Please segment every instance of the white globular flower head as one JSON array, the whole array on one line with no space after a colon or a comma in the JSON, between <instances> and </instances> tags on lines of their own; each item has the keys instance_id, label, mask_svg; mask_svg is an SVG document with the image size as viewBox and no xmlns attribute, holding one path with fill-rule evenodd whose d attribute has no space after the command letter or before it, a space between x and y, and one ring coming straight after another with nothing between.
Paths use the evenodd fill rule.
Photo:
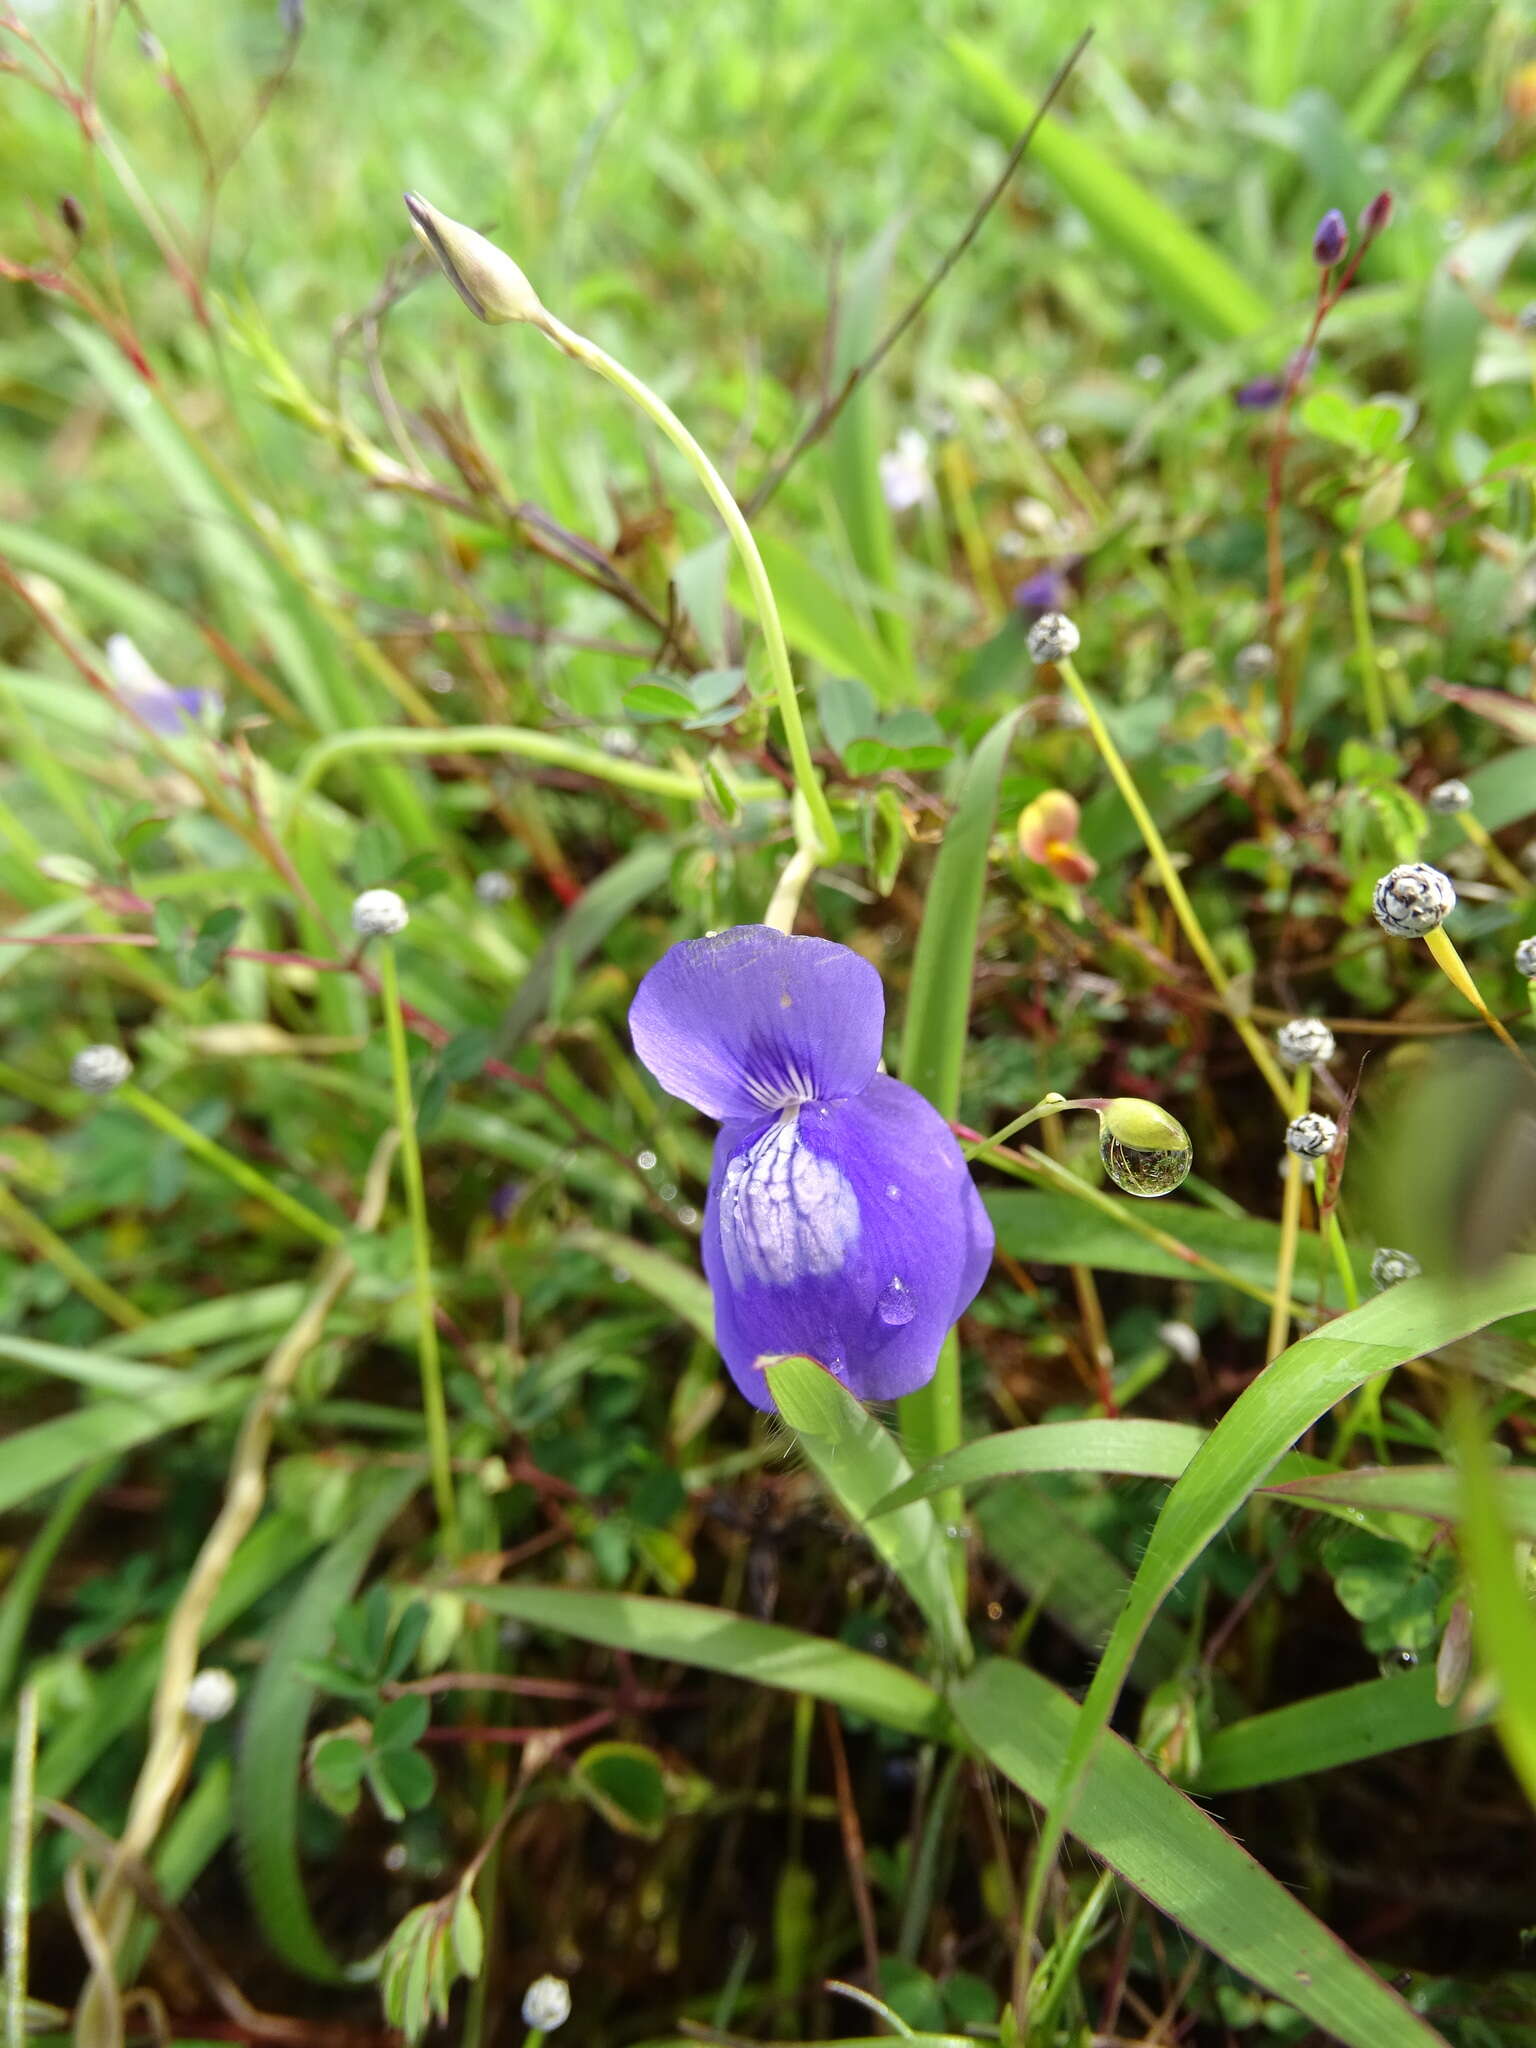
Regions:
<instances>
[{"instance_id":1,"label":"white globular flower head","mask_svg":"<svg viewBox=\"0 0 1536 2048\"><path fill-rule=\"evenodd\" d=\"M403 899L393 890L377 888L364 891L357 896L352 906L351 921L354 933L361 938L398 935L409 924L409 912Z\"/></svg>"},{"instance_id":2,"label":"white globular flower head","mask_svg":"<svg viewBox=\"0 0 1536 2048\"><path fill-rule=\"evenodd\" d=\"M132 1062L119 1047L109 1044L95 1044L84 1048L73 1057L70 1067L70 1080L75 1087L89 1094L109 1094L129 1079L132 1072Z\"/></svg>"},{"instance_id":3,"label":"white globular flower head","mask_svg":"<svg viewBox=\"0 0 1536 2048\"><path fill-rule=\"evenodd\" d=\"M1253 642L1240 647L1234 659L1234 672L1239 682L1250 683L1258 681L1273 673L1276 665L1273 650L1264 642Z\"/></svg>"},{"instance_id":4,"label":"white globular flower head","mask_svg":"<svg viewBox=\"0 0 1536 2048\"><path fill-rule=\"evenodd\" d=\"M1301 1017L1287 1021L1276 1033L1277 1047L1283 1060L1293 1067L1320 1065L1332 1059L1337 1048L1333 1032L1323 1020L1312 1017Z\"/></svg>"},{"instance_id":5,"label":"white globular flower head","mask_svg":"<svg viewBox=\"0 0 1536 2048\"><path fill-rule=\"evenodd\" d=\"M1291 1120L1285 1134L1285 1144L1288 1151L1300 1157L1314 1159L1325 1157L1334 1151L1339 1135L1338 1126L1334 1120L1318 1112L1307 1112Z\"/></svg>"},{"instance_id":6,"label":"white globular flower head","mask_svg":"<svg viewBox=\"0 0 1536 2048\"><path fill-rule=\"evenodd\" d=\"M1536 935L1521 940L1514 951L1514 962L1517 972L1529 980L1536 980Z\"/></svg>"},{"instance_id":7,"label":"white globular flower head","mask_svg":"<svg viewBox=\"0 0 1536 2048\"><path fill-rule=\"evenodd\" d=\"M1370 1269L1372 1282L1380 1290L1419 1276L1421 1269L1419 1261L1410 1253L1397 1248L1381 1247L1373 1253Z\"/></svg>"},{"instance_id":8,"label":"white globular flower head","mask_svg":"<svg viewBox=\"0 0 1536 2048\"><path fill-rule=\"evenodd\" d=\"M525 2027L545 2033L558 2029L569 2018L572 2004L569 1986L566 1980L550 1974L536 1979L526 1990L521 2009L521 2016Z\"/></svg>"},{"instance_id":9,"label":"white globular flower head","mask_svg":"<svg viewBox=\"0 0 1536 2048\"><path fill-rule=\"evenodd\" d=\"M496 905L509 901L514 892L514 885L510 876L502 870L492 869L483 872L475 879L474 892L481 904Z\"/></svg>"},{"instance_id":10,"label":"white globular flower head","mask_svg":"<svg viewBox=\"0 0 1536 2048\"><path fill-rule=\"evenodd\" d=\"M1404 938L1423 937L1438 928L1456 905L1456 891L1448 876L1424 862L1400 864L1377 882L1373 898L1373 915L1380 926L1393 936Z\"/></svg>"},{"instance_id":11,"label":"white globular flower head","mask_svg":"<svg viewBox=\"0 0 1536 2048\"><path fill-rule=\"evenodd\" d=\"M1473 801L1472 791L1464 780L1453 778L1439 783L1429 790L1425 800L1427 809L1433 814L1443 816L1454 816L1469 810Z\"/></svg>"},{"instance_id":12,"label":"white globular flower head","mask_svg":"<svg viewBox=\"0 0 1536 2048\"><path fill-rule=\"evenodd\" d=\"M1198 1362L1202 1354L1202 1346L1199 1333L1191 1324L1182 1320L1168 1320L1159 1325L1157 1333L1160 1340L1182 1364L1193 1365Z\"/></svg>"},{"instance_id":13,"label":"white globular flower head","mask_svg":"<svg viewBox=\"0 0 1536 2048\"><path fill-rule=\"evenodd\" d=\"M234 1707L238 1694L237 1682L230 1672L220 1667L207 1667L197 1672L189 1685L185 1700L185 1711L190 1718L203 1723L211 1723L224 1719Z\"/></svg>"},{"instance_id":14,"label":"white globular flower head","mask_svg":"<svg viewBox=\"0 0 1536 2048\"><path fill-rule=\"evenodd\" d=\"M1031 661L1040 665L1057 662L1071 657L1080 646L1080 633L1074 622L1062 612L1048 612L1038 619L1029 630L1027 645Z\"/></svg>"}]
</instances>

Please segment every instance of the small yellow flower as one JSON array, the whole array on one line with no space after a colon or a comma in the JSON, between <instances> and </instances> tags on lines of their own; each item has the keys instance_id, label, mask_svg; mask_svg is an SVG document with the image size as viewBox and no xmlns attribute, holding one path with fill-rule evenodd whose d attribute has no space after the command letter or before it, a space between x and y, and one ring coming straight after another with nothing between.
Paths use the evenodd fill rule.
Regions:
<instances>
[{"instance_id":1,"label":"small yellow flower","mask_svg":"<svg viewBox=\"0 0 1536 2048\"><path fill-rule=\"evenodd\" d=\"M1042 866L1063 881L1080 886L1092 882L1098 871L1096 861L1076 842L1080 819L1079 806L1069 793L1050 789L1033 800L1019 815L1017 830L1019 847L1026 857Z\"/></svg>"}]
</instances>

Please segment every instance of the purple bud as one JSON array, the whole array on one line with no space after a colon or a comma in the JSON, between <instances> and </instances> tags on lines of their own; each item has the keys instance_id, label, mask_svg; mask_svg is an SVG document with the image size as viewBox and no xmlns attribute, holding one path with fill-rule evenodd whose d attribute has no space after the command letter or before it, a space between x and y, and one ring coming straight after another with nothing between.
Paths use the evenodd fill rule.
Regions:
<instances>
[{"instance_id":1,"label":"purple bud","mask_svg":"<svg viewBox=\"0 0 1536 2048\"><path fill-rule=\"evenodd\" d=\"M1271 408L1278 404L1284 394L1285 385L1281 378L1271 375L1258 377L1239 387L1233 392L1233 400L1239 409L1257 411Z\"/></svg>"},{"instance_id":2,"label":"purple bud","mask_svg":"<svg viewBox=\"0 0 1536 2048\"><path fill-rule=\"evenodd\" d=\"M1359 216L1359 227L1363 237L1368 240L1380 233L1389 224L1393 210L1393 198L1391 192L1384 190L1376 195Z\"/></svg>"},{"instance_id":3,"label":"purple bud","mask_svg":"<svg viewBox=\"0 0 1536 2048\"><path fill-rule=\"evenodd\" d=\"M525 1191L523 1183L515 1181L501 1182L494 1190L490 1198L489 1207L492 1218L499 1224L505 1223L521 1200Z\"/></svg>"},{"instance_id":4,"label":"purple bud","mask_svg":"<svg viewBox=\"0 0 1536 2048\"><path fill-rule=\"evenodd\" d=\"M1047 566L1021 581L1012 592L1012 604L1020 611L1035 614L1048 613L1062 609L1067 594L1063 577L1055 567Z\"/></svg>"},{"instance_id":5,"label":"purple bud","mask_svg":"<svg viewBox=\"0 0 1536 2048\"><path fill-rule=\"evenodd\" d=\"M1329 268L1338 262L1348 248L1349 234L1343 214L1335 207L1324 214L1318 225L1313 238L1312 250L1315 261L1322 267Z\"/></svg>"}]
</instances>

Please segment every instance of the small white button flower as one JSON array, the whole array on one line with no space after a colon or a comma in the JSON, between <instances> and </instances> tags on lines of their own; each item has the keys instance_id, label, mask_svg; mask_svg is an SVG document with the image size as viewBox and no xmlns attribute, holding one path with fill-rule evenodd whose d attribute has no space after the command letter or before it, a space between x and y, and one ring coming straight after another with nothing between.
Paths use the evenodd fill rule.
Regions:
<instances>
[{"instance_id":1,"label":"small white button flower","mask_svg":"<svg viewBox=\"0 0 1536 2048\"><path fill-rule=\"evenodd\" d=\"M105 1094L111 1092L128 1080L132 1072L132 1062L121 1049L111 1044L98 1044L86 1047L73 1057L70 1067L70 1080L75 1087L91 1094Z\"/></svg>"},{"instance_id":2,"label":"small white button flower","mask_svg":"<svg viewBox=\"0 0 1536 2048\"><path fill-rule=\"evenodd\" d=\"M234 1707L238 1694L236 1681L230 1672L220 1667L207 1667L197 1672L189 1685L185 1701L185 1711L190 1718L205 1723L213 1723L226 1717Z\"/></svg>"},{"instance_id":3,"label":"small white button flower","mask_svg":"<svg viewBox=\"0 0 1536 2048\"><path fill-rule=\"evenodd\" d=\"M1427 809L1436 815L1453 816L1468 810L1473 802L1472 792L1464 781L1452 778L1437 784L1429 791L1425 800Z\"/></svg>"},{"instance_id":4,"label":"small white button flower","mask_svg":"<svg viewBox=\"0 0 1536 2048\"><path fill-rule=\"evenodd\" d=\"M882 493L890 509L895 512L911 510L931 497L933 488L929 465L929 445L925 436L915 428L907 427L898 434L895 447L879 456L878 469Z\"/></svg>"},{"instance_id":5,"label":"small white button flower","mask_svg":"<svg viewBox=\"0 0 1536 2048\"><path fill-rule=\"evenodd\" d=\"M510 876L498 869L490 869L480 874L474 882L474 893L481 904L498 905L509 900L514 892L514 885Z\"/></svg>"},{"instance_id":6,"label":"small white button flower","mask_svg":"<svg viewBox=\"0 0 1536 2048\"><path fill-rule=\"evenodd\" d=\"M1333 1058L1336 1048L1334 1033L1323 1020L1310 1017L1291 1019L1276 1032L1277 1047L1283 1060L1293 1067L1311 1066L1325 1063Z\"/></svg>"},{"instance_id":7,"label":"small white button flower","mask_svg":"<svg viewBox=\"0 0 1536 2048\"><path fill-rule=\"evenodd\" d=\"M1157 1334L1159 1338L1182 1364L1192 1365L1198 1362L1202 1354L1202 1346L1199 1334L1190 1323L1180 1320L1169 1320L1159 1325Z\"/></svg>"},{"instance_id":8,"label":"small white button flower","mask_svg":"<svg viewBox=\"0 0 1536 2048\"><path fill-rule=\"evenodd\" d=\"M1297 1156L1314 1159L1324 1157L1332 1153L1337 1143L1339 1132L1335 1120L1317 1112L1308 1112L1291 1120L1285 1135L1286 1149Z\"/></svg>"},{"instance_id":9,"label":"small white button flower","mask_svg":"<svg viewBox=\"0 0 1536 2048\"><path fill-rule=\"evenodd\" d=\"M1419 1276L1421 1269L1419 1261L1411 1254L1400 1249L1381 1247L1373 1253L1370 1270L1372 1282L1380 1290Z\"/></svg>"},{"instance_id":10,"label":"small white button flower","mask_svg":"<svg viewBox=\"0 0 1536 2048\"><path fill-rule=\"evenodd\" d=\"M521 2014L524 2026L545 2034L558 2028L569 2018L572 2006L569 1984L555 1975L543 1975L528 1987L522 2003Z\"/></svg>"},{"instance_id":11,"label":"small white button flower","mask_svg":"<svg viewBox=\"0 0 1536 2048\"><path fill-rule=\"evenodd\" d=\"M1424 862L1400 864L1377 882L1373 899L1373 913L1377 922L1391 935L1404 938L1422 937L1437 929L1456 906L1456 891L1448 876Z\"/></svg>"},{"instance_id":12,"label":"small white button flower","mask_svg":"<svg viewBox=\"0 0 1536 2048\"><path fill-rule=\"evenodd\" d=\"M357 896L352 906L351 920L354 933L363 938L395 935L404 930L409 923L409 912L402 898L392 890L380 888L365 891Z\"/></svg>"},{"instance_id":13,"label":"small white button flower","mask_svg":"<svg viewBox=\"0 0 1536 2048\"><path fill-rule=\"evenodd\" d=\"M1517 972L1529 980L1536 980L1536 935L1520 941L1515 950L1514 961Z\"/></svg>"},{"instance_id":14,"label":"small white button flower","mask_svg":"<svg viewBox=\"0 0 1536 2048\"><path fill-rule=\"evenodd\" d=\"M1035 622L1028 633L1027 646L1031 661L1040 665L1057 662L1070 657L1080 647L1080 633L1074 622L1062 612L1048 612Z\"/></svg>"},{"instance_id":15,"label":"small white button flower","mask_svg":"<svg viewBox=\"0 0 1536 2048\"><path fill-rule=\"evenodd\" d=\"M1252 642L1239 649L1234 658L1234 673L1240 682L1250 683L1263 679L1272 673L1276 666L1274 653L1268 645L1262 642Z\"/></svg>"}]
</instances>

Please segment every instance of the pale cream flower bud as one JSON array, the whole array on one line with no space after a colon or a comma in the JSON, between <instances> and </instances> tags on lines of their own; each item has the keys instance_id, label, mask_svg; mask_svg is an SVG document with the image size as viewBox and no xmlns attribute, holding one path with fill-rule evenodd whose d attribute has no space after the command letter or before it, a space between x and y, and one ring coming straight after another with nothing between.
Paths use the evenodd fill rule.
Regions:
<instances>
[{"instance_id":1,"label":"pale cream flower bud","mask_svg":"<svg viewBox=\"0 0 1536 2048\"><path fill-rule=\"evenodd\" d=\"M482 235L438 211L418 195L406 193L405 204L418 239L429 249L471 312L490 325L520 321L543 325L547 318L546 311L523 272L507 254Z\"/></svg>"}]
</instances>

